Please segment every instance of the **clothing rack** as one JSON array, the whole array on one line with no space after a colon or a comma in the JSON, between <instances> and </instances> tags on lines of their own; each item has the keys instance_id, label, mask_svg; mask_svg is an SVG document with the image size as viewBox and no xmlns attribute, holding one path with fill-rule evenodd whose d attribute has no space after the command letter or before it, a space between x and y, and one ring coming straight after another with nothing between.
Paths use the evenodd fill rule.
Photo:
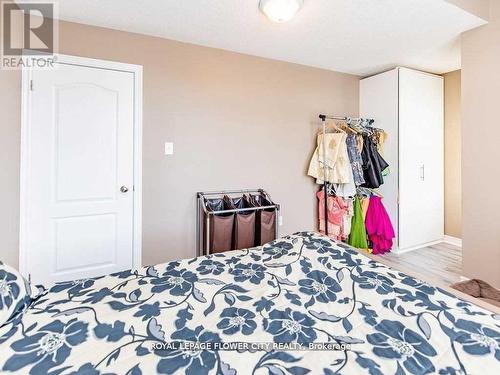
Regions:
<instances>
[{"instance_id":1,"label":"clothing rack","mask_svg":"<svg viewBox=\"0 0 500 375\"><path fill-rule=\"evenodd\" d=\"M340 117L342 116L337 116L321 114L320 113L319 117L322 121L331 120L345 121L352 120L356 121L367 120L371 123L375 122L374 121L373 119L355 118L346 116Z\"/></svg>"},{"instance_id":2,"label":"clothing rack","mask_svg":"<svg viewBox=\"0 0 500 375\"><path fill-rule=\"evenodd\" d=\"M324 140L326 139L326 121L329 120L347 121L350 120L358 121L363 120L368 120L371 125L375 120L371 119L353 118L345 116L339 116L323 114L319 114L319 118L321 119L322 125L323 143L322 141L323 164L324 181L323 182L324 205L325 219L325 233L328 237L328 221L327 217L328 213L328 181L326 180L327 172L327 167L325 162L326 158L326 145Z\"/></svg>"},{"instance_id":3,"label":"clothing rack","mask_svg":"<svg viewBox=\"0 0 500 375\"><path fill-rule=\"evenodd\" d=\"M241 190L229 190L219 191L197 192L196 196L197 200L196 221L196 246L199 255L208 255L208 247L210 231L210 216L216 215L254 211L260 211L272 209L276 209L275 222L275 238L279 238L279 229L280 205L274 202L269 194L263 189L245 189ZM209 197L229 195L236 195L250 194L260 194L273 204L265 206L242 208L223 210L207 210L205 203L205 199ZM206 238L202 238L202 228L205 224L205 234ZM203 244L206 240L206 253L203 254Z\"/></svg>"}]
</instances>

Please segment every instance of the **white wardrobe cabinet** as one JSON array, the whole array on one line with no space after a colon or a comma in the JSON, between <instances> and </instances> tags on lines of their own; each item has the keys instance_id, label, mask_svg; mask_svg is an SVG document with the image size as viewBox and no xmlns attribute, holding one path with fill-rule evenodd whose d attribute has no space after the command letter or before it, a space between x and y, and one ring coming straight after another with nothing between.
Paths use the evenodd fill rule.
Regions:
<instances>
[{"instance_id":1,"label":"white wardrobe cabinet","mask_svg":"<svg viewBox=\"0 0 500 375\"><path fill-rule=\"evenodd\" d=\"M390 165L390 172L380 190L384 197L383 201L390 216L397 234L395 243L396 251L403 251L423 247L442 241L444 234L444 94L442 77L405 68L398 68L360 80L360 117L375 119L375 126L383 129L388 133L388 138L384 145L384 156Z\"/></svg>"}]
</instances>

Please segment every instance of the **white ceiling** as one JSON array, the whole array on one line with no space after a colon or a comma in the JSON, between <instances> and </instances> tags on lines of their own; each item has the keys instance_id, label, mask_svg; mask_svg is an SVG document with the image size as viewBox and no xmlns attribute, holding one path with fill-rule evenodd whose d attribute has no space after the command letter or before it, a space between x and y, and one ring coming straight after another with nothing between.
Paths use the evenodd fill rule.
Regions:
<instances>
[{"instance_id":1,"label":"white ceiling","mask_svg":"<svg viewBox=\"0 0 500 375\"><path fill-rule=\"evenodd\" d=\"M398 65L412 67L436 73L442 73L460 68L460 33L485 23L485 21L443 0L306 0L303 8L291 22L282 24L272 23L258 11L259 0L59 0L59 19L161 37L263 57L366 76Z\"/></svg>"}]
</instances>

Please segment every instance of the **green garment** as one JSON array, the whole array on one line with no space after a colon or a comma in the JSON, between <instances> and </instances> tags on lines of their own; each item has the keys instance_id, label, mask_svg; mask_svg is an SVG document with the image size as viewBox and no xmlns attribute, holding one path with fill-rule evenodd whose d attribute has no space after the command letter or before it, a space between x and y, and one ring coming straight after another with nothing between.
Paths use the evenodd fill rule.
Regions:
<instances>
[{"instance_id":1,"label":"green garment","mask_svg":"<svg viewBox=\"0 0 500 375\"><path fill-rule=\"evenodd\" d=\"M354 215L352 219L352 223L351 230L348 240L348 244L354 247L361 249L368 249L367 236L363 215L359 198L355 196L354 207Z\"/></svg>"}]
</instances>

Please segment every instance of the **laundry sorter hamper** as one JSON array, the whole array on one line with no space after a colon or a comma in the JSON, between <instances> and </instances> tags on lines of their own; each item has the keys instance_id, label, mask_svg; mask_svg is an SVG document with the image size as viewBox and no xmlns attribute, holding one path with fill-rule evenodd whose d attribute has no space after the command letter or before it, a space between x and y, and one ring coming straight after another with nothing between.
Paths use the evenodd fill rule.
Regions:
<instances>
[{"instance_id":1,"label":"laundry sorter hamper","mask_svg":"<svg viewBox=\"0 0 500 375\"><path fill-rule=\"evenodd\" d=\"M262 245L279 237L279 228L278 223L280 208L279 204L273 202L269 194L262 189L243 190L212 192L197 192L197 208L196 231L197 250L199 255L205 255L232 250L241 249Z\"/></svg>"}]
</instances>

